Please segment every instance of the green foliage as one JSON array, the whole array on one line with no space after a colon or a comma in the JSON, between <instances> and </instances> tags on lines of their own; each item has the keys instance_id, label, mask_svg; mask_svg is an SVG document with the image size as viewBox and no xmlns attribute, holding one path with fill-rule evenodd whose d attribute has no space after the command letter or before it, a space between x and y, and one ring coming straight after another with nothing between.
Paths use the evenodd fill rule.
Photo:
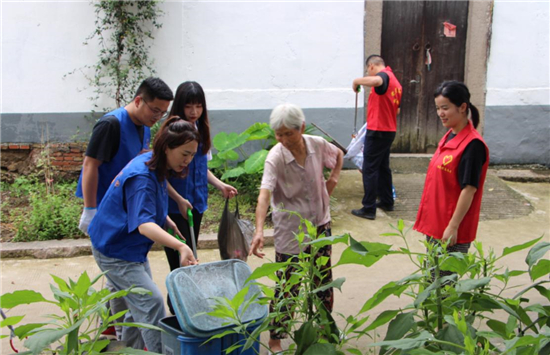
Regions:
<instances>
[{"instance_id":1,"label":"green foliage","mask_svg":"<svg viewBox=\"0 0 550 355\"><path fill-rule=\"evenodd\" d=\"M68 183L59 183L55 185L55 191L48 193L44 184L34 183L24 178L18 178L10 188L16 195L27 197L29 202L29 209L17 209L12 212L11 217L16 227L17 231L14 241L34 241L81 237L84 235L78 228L78 222L82 208L82 202L73 195L76 188L76 182Z\"/></svg>"},{"instance_id":2,"label":"green foliage","mask_svg":"<svg viewBox=\"0 0 550 355\"><path fill-rule=\"evenodd\" d=\"M410 250L406 236L405 224L400 220L396 226L391 225L393 232L382 235L401 238L407 246L396 249L385 243L358 242L349 235L315 238L315 226L302 219L302 226L296 237L302 246L311 245L313 255L321 246L342 243L348 245L335 265L354 264L369 267L382 258L397 254L407 256L415 270L403 279L387 283L365 302L357 315L342 316L345 325L338 330L331 314L324 309L316 294L319 289L312 281L314 275L319 275L320 264L312 262L308 254L300 253L296 259L281 263L267 263L254 270L249 280L254 282L263 277L286 284L288 289L293 286L300 288L297 298L287 293L284 298L276 299L272 288L262 285L265 296L257 298L257 302L274 302L274 310L262 324L262 329L271 329L270 321L285 315L289 316L282 329L292 337L295 343L288 351L297 354L329 353L340 354L363 354L360 350L349 346L348 341L366 336L387 324L387 330L383 340L369 344L370 347L380 347L379 354L550 354L550 306L531 302L525 296L526 292L536 293L550 301L547 277L550 273L545 255L550 249L550 243L541 241L542 237L505 249L499 257L493 250L484 251L481 243L474 243L474 250L467 254L446 252L446 245L425 243L426 252L418 253ZM403 309L385 309L368 325L368 313L392 295L410 297L411 303ZM529 248L525 270L511 270L497 266L509 255ZM513 278L528 274L533 283L511 295ZM235 324L236 315L222 310L231 300L218 300L217 315ZM289 266L295 269L288 280L280 280L275 273ZM330 285L339 289L345 279L336 279ZM442 276L442 271L450 271L455 274ZM240 332L241 328L235 327L233 332ZM306 235L313 239L307 242ZM534 282L543 276L543 281Z\"/></svg>"},{"instance_id":3,"label":"green foliage","mask_svg":"<svg viewBox=\"0 0 550 355\"><path fill-rule=\"evenodd\" d=\"M158 20L163 14L158 5L160 0L121 1L101 0L92 2L96 13L95 30L85 39L84 46L93 40L98 40L100 48L97 63L78 69L83 73L89 84L94 90L94 95L90 98L94 104L94 111L100 111L107 112L113 108L119 107L132 100L136 89L142 80L155 73L153 60L149 57L149 50L154 39L153 32L163 26ZM100 108L98 102L105 95L114 100L113 106ZM87 75L89 69L93 70L93 75Z\"/></svg>"},{"instance_id":4,"label":"green foliage","mask_svg":"<svg viewBox=\"0 0 550 355\"><path fill-rule=\"evenodd\" d=\"M6 318L2 323L1 327L16 326L14 333L19 339L24 340L24 346L29 350L21 354L42 354L49 353L63 355L98 354L108 346L109 340L100 339L101 333L110 326L119 324L114 322L128 311L126 310L112 316L105 304L112 299L126 296L130 293L145 294L150 294L150 291L140 288L132 288L112 293L108 289L94 290L93 285L104 275L101 274L92 281L85 271L76 281L69 278L68 282L56 276L52 275L55 284L50 285L54 298L53 300L46 299L42 294L31 290L22 290L4 294L0 298L0 308L11 310L17 306L41 302L56 306L59 310L58 315L45 315L47 320L43 323L34 323L17 326L25 316L14 316ZM132 323L124 323L125 326L143 327L160 331L160 328L146 324ZM121 354L139 354L142 352L126 348L115 352Z\"/></svg>"},{"instance_id":5,"label":"green foliage","mask_svg":"<svg viewBox=\"0 0 550 355\"><path fill-rule=\"evenodd\" d=\"M277 142L274 131L270 127L268 123L264 123L256 122L240 134L232 132L233 133L220 132L213 138L212 143L217 152L208 163L209 169L213 170L214 174L221 177L222 180L236 187L245 200L252 202L256 202L258 195L265 161L270 150ZM245 146L250 142L254 142L258 148L250 155L246 153ZM305 134L315 134L315 128L311 125L307 125Z\"/></svg>"}]
</instances>

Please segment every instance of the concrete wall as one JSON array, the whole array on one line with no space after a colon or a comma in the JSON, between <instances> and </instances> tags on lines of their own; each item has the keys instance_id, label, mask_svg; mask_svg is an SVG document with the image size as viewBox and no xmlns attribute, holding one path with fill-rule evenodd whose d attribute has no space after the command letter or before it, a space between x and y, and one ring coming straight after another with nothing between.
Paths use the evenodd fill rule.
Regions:
<instances>
[{"instance_id":1,"label":"concrete wall","mask_svg":"<svg viewBox=\"0 0 550 355\"><path fill-rule=\"evenodd\" d=\"M267 121L270 109L282 102L293 102L306 109L307 119L330 131L347 145L353 126L355 95L351 89L352 79L363 74L363 2L238 2L234 1L204 2L168 1L160 5L165 13L161 30L155 30L155 40L151 49L158 75L174 89L183 81L194 80L202 84L206 91L208 104L212 114L213 130L240 131L257 121ZM2 14L3 48L2 79L2 142L40 142L41 133L48 125L50 140L66 141L86 139L93 121L84 118L93 107L88 98L92 92L88 89L82 71L63 78L69 71L95 62L98 48L95 42L83 47L82 42L94 29L94 8L87 2L54 1L48 2L3 2ZM100 106L113 106L107 99Z\"/></svg>"},{"instance_id":2,"label":"concrete wall","mask_svg":"<svg viewBox=\"0 0 550 355\"><path fill-rule=\"evenodd\" d=\"M550 63L549 47L550 37L550 5L547 1L533 2L509 2L496 0L494 4L493 28L487 76L487 90L484 137L490 149L492 163L538 163L550 166Z\"/></svg>"}]
</instances>

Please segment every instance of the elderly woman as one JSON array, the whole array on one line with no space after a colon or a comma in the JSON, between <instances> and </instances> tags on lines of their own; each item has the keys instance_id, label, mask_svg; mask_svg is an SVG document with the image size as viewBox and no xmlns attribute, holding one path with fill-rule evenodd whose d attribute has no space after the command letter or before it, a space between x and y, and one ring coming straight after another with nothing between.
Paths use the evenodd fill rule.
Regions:
<instances>
[{"instance_id":1,"label":"elderly woman","mask_svg":"<svg viewBox=\"0 0 550 355\"><path fill-rule=\"evenodd\" d=\"M295 234L299 229L300 218L282 210L295 211L316 225L318 235L331 236L329 197L337 184L343 162L343 152L322 138L304 134L305 128L305 118L301 108L289 103L277 106L273 111L270 118L270 126L275 132L278 143L270 151L266 159L256 212L256 233L251 244L250 253L262 258L266 254L262 253L264 239L263 228L270 201L272 208L272 217L274 224L274 239L277 263L287 261L301 252ZM314 258L329 257L329 261L322 269L323 278L322 283L326 284L332 281L330 266L331 246L322 247ZM286 334L271 331L269 343L272 352L281 351L281 339L286 338ZM330 288L318 295L328 311L332 312L333 302L333 290ZM329 178L325 181L323 174L324 166L332 170ZM279 285L274 296L278 297L284 285ZM287 280L293 270L286 269ZM282 279L282 271L278 276Z\"/></svg>"}]
</instances>

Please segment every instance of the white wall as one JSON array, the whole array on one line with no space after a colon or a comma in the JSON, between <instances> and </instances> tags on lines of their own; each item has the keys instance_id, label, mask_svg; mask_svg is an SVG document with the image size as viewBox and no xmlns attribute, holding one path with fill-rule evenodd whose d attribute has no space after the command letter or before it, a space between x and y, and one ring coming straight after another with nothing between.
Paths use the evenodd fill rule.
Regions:
<instances>
[{"instance_id":1,"label":"white wall","mask_svg":"<svg viewBox=\"0 0 550 355\"><path fill-rule=\"evenodd\" d=\"M487 106L540 105L550 105L550 56L549 52L550 34L550 2L546 1L531 2L525 1L512 2L496 0L494 5L492 35L487 77Z\"/></svg>"},{"instance_id":2,"label":"white wall","mask_svg":"<svg viewBox=\"0 0 550 355\"><path fill-rule=\"evenodd\" d=\"M161 20L163 27L156 31L152 51L158 76L162 78L175 90L178 84L186 80L197 80L205 88L210 109L269 109L281 102L290 101L307 108L353 107L355 96L351 90L352 79L363 74L363 24L364 4L362 0L354 2L236 2L232 1L210 2L194 1L190 2L168 1L160 5L166 14ZM96 62L98 48L96 42L84 47L81 42L94 30L94 7L87 2L60 1L44 2L19 1L2 3L2 113L89 112L92 106L88 98L91 94L81 72L62 79L71 70Z\"/></svg>"}]
</instances>

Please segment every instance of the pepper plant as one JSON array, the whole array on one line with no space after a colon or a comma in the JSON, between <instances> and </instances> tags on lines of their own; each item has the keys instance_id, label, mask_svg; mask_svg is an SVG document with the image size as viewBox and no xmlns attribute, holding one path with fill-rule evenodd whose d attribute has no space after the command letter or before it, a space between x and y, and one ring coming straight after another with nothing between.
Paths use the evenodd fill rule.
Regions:
<instances>
[{"instance_id":1,"label":"pepper plant","mask_svg":"<svg viewBox=\"0 0 550 355\"><path fill-rule=\"evenodd\" d=\"M5 294L0 297L0 307L10 311L17 306L41 302L56 306L59 310L58 314L46 315L47 320L42 323L33 323L20 325L25 315L13 315L2 320L1 326L13 328L14 335L24 341L24 345L27 350L18 354L49 354L66 355L95 354L104 353L111 340L100 338L102 332L109 327L117 325L147 328L162 331L158 327L147 324L137 323L117 323L116 320L123 316L128 310L112 315L106 305L112 299L123 297L130 293L145 294L151 294L148 290L136 287L111 293L108 289L103 288L97 291L93 287L104 273L91 280L85 271L76 282L71 279L66 281L52 274L55 285L50 285L54 299L46 299L41 293L31 290L21 290ZM113 353L122 354L151 354L153 353L129 348L124 348Z\"/></svg>"},{"instance_id":2,"label":"pepper plant","mask_svg":"<svg viewBox=\"0 0 550 355\"><path fill-rule=\"evenodd\" d=\"M311 246L311 256L322 246L342 243L347 245L335 267L346 263L370 267L383 257L405 254L414 268L411 274L399 280L389 282L367 299L358 313L354 315L339 314L338 328L332 315L324 309L316 294L320 289L312 284L313 275L318 275L322 260L315 264L307 253L300 253L296 259L285 263L265 263L251 274L250 283L266 276L277 282L285 282L287 289L299 284L299 295L275 299L273 287L262 285L263 294L249 302L275 302L275 308L294 315L282 326L295 342L286 353L305 354L363 354L362 349L352 346L350 341L369 347L377 347L382 354L550 354L550 305L530 302L526 294L539 295L550 302L550 292L547 279L550 272L550 261L543 256L550 250L550 243L542 241L542 237L505 249L498 256L491 248L487 253L480 242L474 243L470 254L447 253L445 244L423 242L426 252L412 252L403 221L399 220L393 232L382 234L389 238L401 238L406 247L394 248L386 243L360 242L348 235L316 238L316 226L302 219L302 229L295 235L302 246ZM277 312L271 313L255 330L248 333L247 326L240 321L239 315L245 305L229 300L220 300L211 314L225 319L228 323L237 325L231 331L247 334L249 339L229 350L241 347L249 349L262 331L272 329L271 320L283 316ZM368 314L376 308L384 306L384 301L391 295L410 298L411 303L399 309L385 309L373 321ZM505 258L512 254L529 248L525 270L512 270L499 266ZM531 283L514 293L513 278L529 276ZM290 265L295 269L288 281L277 279L276 271L283 270ZM383 327L387 327L383 341L375 342L367 340L372 332L381 332ZM346 280L340 277L327 286L339 288ZM450 271L451 275L442 276L442 271Z\"/></svg>"}]
</instances>

